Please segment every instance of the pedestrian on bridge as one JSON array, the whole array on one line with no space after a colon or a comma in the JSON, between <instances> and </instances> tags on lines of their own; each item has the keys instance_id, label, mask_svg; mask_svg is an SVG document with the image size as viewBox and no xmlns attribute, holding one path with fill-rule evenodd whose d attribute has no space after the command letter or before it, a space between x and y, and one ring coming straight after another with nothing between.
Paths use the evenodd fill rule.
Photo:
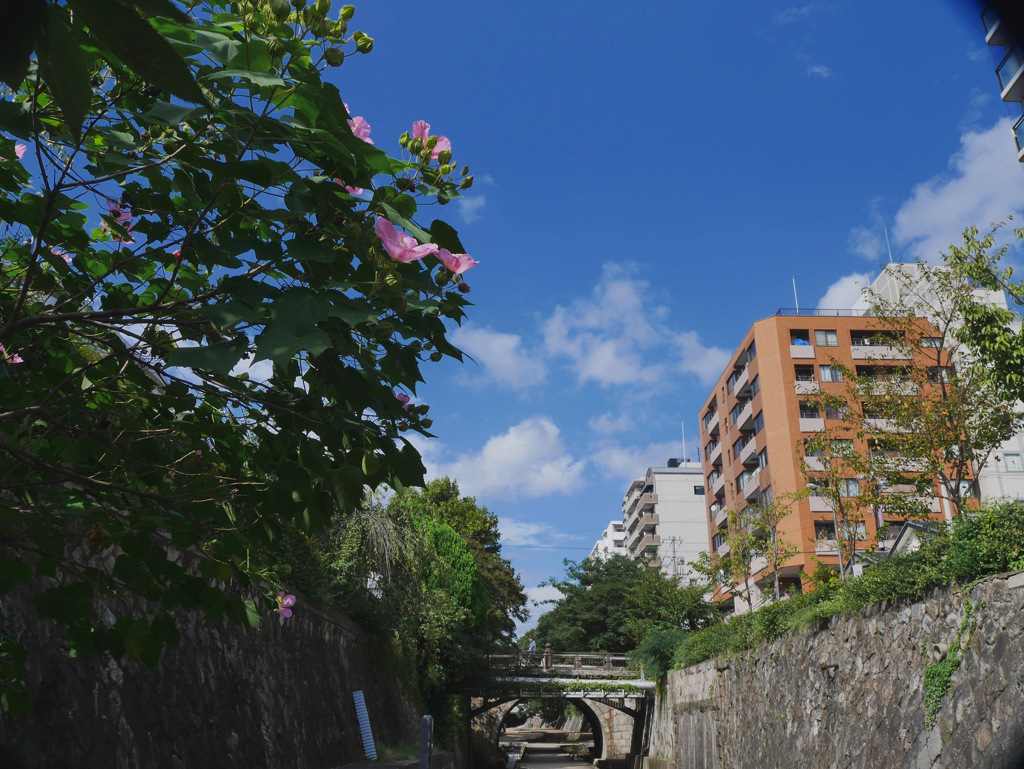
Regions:
<instances>
[{"instance_id":1,"label":"pedestrian on bridge","mask_svg":"<svg viewBox=\"0 0 1024 769\"><path fill-rule=\"evenodd\" d=\"M537 645L535 639L531 638L529 642L528 651L528 659L527 657L528 664L536 664L537 654Z\"/></svg>"}]
</instances>

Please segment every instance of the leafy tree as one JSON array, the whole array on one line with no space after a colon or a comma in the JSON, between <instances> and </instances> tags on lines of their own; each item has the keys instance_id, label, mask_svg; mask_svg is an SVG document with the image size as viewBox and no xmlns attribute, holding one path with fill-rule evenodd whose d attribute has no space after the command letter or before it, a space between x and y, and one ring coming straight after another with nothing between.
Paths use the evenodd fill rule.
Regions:
<instances>
[{"instance_id":1,"label":"leafy tree","mask_svg":"<svg viewBox=\"0 0 1024 769\"><path fill-rule=\"evenodd\" d=\"M706 585L699 584L683 585L680 577L671 577L656 569L650 569L628 587L627 596L629 601L625 627L635 648L651 634L657 631L677 631L692 632L716 620L717 615L713 604L705 599Z\"/></svg>"},{"instance_id":2,"label":"leafy tree","mask_svg":"<svg viewBox=\"0 0 1024 769\"><path fill-rule=\"evenodd\" d=\"M550 579L546 584L558 589L562 597L552 602L554 607L541 616L534 634L540 644L551 643L553 650L606 652L619 653L629 651L633 645L632 635L626 630L631 614L629 591L644 575L646 567L640 562L621 555L614 555L606 560L590 559L579 562L565 560L566 575L563 580Z\"/></svg>"},{"instance_id":3,"label":"leafy tree","mask_svg":"<svg viewBox=\"0 0 1024 769\"><path fill-rule=\"evenodd\" d=\"M256 624L261 612L251 597L279 579L262 556L288 525L312 531L360 506L365 488L422 484L424 467L403 431L428 432L427 407L409 403L425 360L462 356L446 339L445 319L460 321L467 303L461 273L472 264L453 229L439 220L424 229L414 222L420 201L445 203L472 182L467 169L456 171L449 142L421 123L400 139L400 158L371 145L366 120L353 116L323 72L353 53L369 53L373 40L360 31L350 32L351 5L329 18L330 0L309 3L202 0L182 11L166 1L33 3L10 20L26 40L0 52L0 130L27 143L0 137L0 509L0 594L38 575L37 613L66 626L63 640L74 653L126 651L154 665L163 644L177 638L169 612L181 608ZM0 638L0 675L15 710L25 706L21 653L10 639ZM94 605L100 596L144 596L151 612L100 625Z\"/></svg>"},{"instance_id":4,"label":"leafy tree","mask_svg":"<svg viewBox=\"0 0 1024 769\"><path fill-rule=\"evenodd\" d=\"M779 527L792 511L792 505L797 501L806 497L806 491L789 494L782 494L769 499L761 498L749 509L749 523L758 536L757 555L766 559L767 576L772 576L774 600L781 601L781 595L779 570L792 558L803 550L799 544L783 539L780 535Z\"/></svg>"},{"instance_id":5,"label":"leafy tree","mask_svg":"<svg viewBox=\"0 0 1024 769\"><path fill-rule=\"evenodd\" d=\"M488 598L488 635L492 642L506 643L511 642L517 620L521 622L527 620L526 596L519 578L509 561L501 556L501 547L497 516L486 508L478 505L473 497L460 496L457 482L447 477L430 480L423 488L407 488L396 493L389 502L388 509L394 514L401 512L403 516L427 517L451 527L463 538L474 560Z\"/></svg>"}]
</instances>

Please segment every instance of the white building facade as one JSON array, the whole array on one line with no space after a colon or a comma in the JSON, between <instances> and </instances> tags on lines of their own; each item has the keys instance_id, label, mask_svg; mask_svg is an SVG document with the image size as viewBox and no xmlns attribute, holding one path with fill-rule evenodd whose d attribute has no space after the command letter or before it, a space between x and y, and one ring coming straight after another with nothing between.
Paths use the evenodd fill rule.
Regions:
<instances>
[{"instance_id":1,"label":"white building facade","mask_svg":"<svg viewBox=\"0 0 1024 769\"><path fill-rule=\"evenodd\" d=\"M625 529L624 524L620 519L609 522L601 537L595 544L589 556L593 560L606 560L615 555L628 555L625 540Z\"/></svg>"},{"instance_id":2,"label":"white building facade","mask_svg":"<svg viewBox=\"0 0 1024 769\"><path fill-rule=\"evenodd\" d=\"M705 520L704 481L701 463L670 459L665 467L650 467L644 478L633 481L626 492L622 505L626 555L635 558L645 558L668 576L679 576L685 583L698 580L691 564L696 562L701 552L708 550L707 527Z\"/></svg>"}]
</instances>

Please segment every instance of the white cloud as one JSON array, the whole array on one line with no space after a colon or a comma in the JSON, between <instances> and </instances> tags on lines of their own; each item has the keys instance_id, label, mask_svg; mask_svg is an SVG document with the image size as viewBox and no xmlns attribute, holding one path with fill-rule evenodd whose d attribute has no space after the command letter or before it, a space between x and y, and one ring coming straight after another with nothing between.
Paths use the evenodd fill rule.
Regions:
<instances>
[{"instance_id":1,"label":"white cloud","mask_svg":"<svg viewBox=\"0 0 1024 769\"><path fill-rule=\"evenodd\" d=\"M522 340L519 335L497 332L490 329L467 325L455 330L451 336L453 343L477 361L483 369L483 376L475 378L477 382L487 381L514 389L526 388L543 382L546 376L546 365L522 349Z\"/></svg>"},{"instance_id":2,"label":"white cloud","mask_svg":"<svg viewBox=\"0 0 1024 769\"><path fill-rule=\"evenodd\" d=\"M807 74L819 77L823 79L827 79L832 76L832 71L829 67L819 64L815 64L808 66L806 70Z\"/></svg>"},{"instance_id":3,"label":"white cloud","mask_svg":"<svg viewBox=\"0 0 1024 769\"><path fill-rule=\"evenodd\" d=\"M486 198L483 194L471 197L462 197L457 199L460 217L465 224L471 224L477 221L481 218L481 212L486 204Z\"/></svg>"},{"instance_id":4,"label":"white cloud","mask_svg":"<svg viewBox=\"0 0 1024 769\"><path fill-rule=\"evenodd\" d=\"M873 275L869 273L854 273L840 278L830 286L818 304L818 309L851 309L861 296L861 289L871 283L873 279Z\"/></svg>"},{"instance_id":5,"label":"white cloud","mask_svg":"<svg viewBox=\"0 0 1024 769\"><path fill-rule=\"evenodd\" d=\"M523 637L525 632L535 627L541 616L554 608L554 604L544 602L561 599L564 595L556 588L549 585L543 585L536 587L527 587L524 591L528 600L529 617L525 622L517 623L515 632L517 637ZM538 646L542 646L544 640L538 639Z\"/></svg>"},{"instance_id":6,"label":"white cloud","mask_svg":"<svg viewBox=\"0 0 1024 769\"><path fill-rule=\"evenodd\" d=\"M884 245L884 233L879 233L876 228L857 227L850 231L848 239L848 249L852 252L870 260L879 260L885 252Z\"/></svg>"},{"instance_id":7,"label":"white cloud","mask_svg":"<svg viewBox=\"0 0 1024 769\"><path fill-rule=\"evenodd\" d=\"M632 446L627 447L614 444L605 445L590 454L591 460L604 470L605 477L621 479L627 482L642 476L650 466L664 467L667 459L671 457L679 457L681 446L679 440L660 443L652 443L642 447Z\"/></svg>"},{"instance_id":8,"label":"white cloud","mask_svg":"<svg viewBox=\"0 0 1024 769\"><path fill-rule=\"evenodd\" d=\"M576 300L568 307L558 306L544 325L545 348L550 356L569 358L581 385L591 380L602 385L631 384L652 384L660 381L666 372L664 364L647 362L659 356L649 354L650 350L662 345L669 331L660 325L654 326L651 321L667 317L667 308L653 304L650 283L631 276L633 268L609 264L604 267L601 280L589 298Z\"/></svg>"},{"instance_id":9,"label":"white cloud","mask_svg":"<svg viewBox=\"0 0 1024 769\"><path fill-rule=\"evenodd\" d=\"M814 9L814 3L799 7L791 7L777 13L774 18L775 23L780 24L786 24L791 22L800 17L809 15Z\"/></svg>"},{"instance_id":10,"label":"white cloud","mask_svg":"<svg viewBox=\"0 0 1024 769\"><path fill-rule=\"evenodd\" d=\"M962 230L974 223L984 232L991 223L1005 220L1008 215L1019 217L1024 208L1024 175L1016 159L1009 118L1004 118L987 131L968 131L961 138L961 148L949 161L950 171L918 185L897 214L893 234L896 241L905 246L911 256L934 262L953 243L960 243Z\"/></svg>"},{"instance_id":11,"label":"white cloud","mask_svg":"<svg viewBox=\"0 0 1024 769\"><path fill-rule=\"evenodd\" d=\"M438 455L436 448L431 457L423 455L430 475L435 477L445 475L458 479L463 493L470 496L488 496L506 498L543 496L556 493L566 494L578 490L583 482L584 460L575 460L567 453L558 428L548 417L540 416L527 419L511 427L507 432L490 438L479 453L463 455L451 461L429 461Z\"/></svg>"},{"instance_id":12,"label":"white cloud","mask_svg":"<svg viewBox=\"0 0 1024 769\"><path fill-rule=\"evenodd\" d=\"M609 413L604 413L589 420L588 425L593 431L603 435L608 435L624 431L636 422L635 417L628 413L623 413L616 417Z\"/></svg>"},{"instance_id":13,"label":"white cloud","mask_svg":"<svg viewBox=\"0 0 1024 769\"><path fill-rule=\"evenodd\" d=\"M673 341L680 353L681 357L678 367L680 371L695 375L702 384L709 384L714 382L722 372L729 361L730 351L715 347L705 347L699 340L698 334L693 331L680 333L674 336Z\"/></svg>"}]
</instances>

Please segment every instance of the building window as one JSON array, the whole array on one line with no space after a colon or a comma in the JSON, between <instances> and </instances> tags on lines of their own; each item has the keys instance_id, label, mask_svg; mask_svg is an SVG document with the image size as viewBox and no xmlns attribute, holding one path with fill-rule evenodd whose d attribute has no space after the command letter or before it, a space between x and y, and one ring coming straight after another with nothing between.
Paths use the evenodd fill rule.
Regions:
<instances>
[{"instance_id":1,"label":"building window","mask_svg":"<svg viewBox=\"0 0 1024 769\"><path fill-rule=\"evenodd\" d=\"M959 494L962 499L968 499L976 497L975 490L974 480L961 480L959 483Z\"/></svg>"},{"instance_id":2,"label":"building window","mask_svg":"<svg viewBox=\"0 0 1024 769\"><path fill-rule=\"evenodd\" d=\"M760 499L764 504L769 504L774 498L774 494L771 485L769 485L761 492Z\"/></svg>"},{"instance_id":3,"label":"building window","mask_svg":"<svg viewBox=\"0 0 1024 769\"><path fill-rule=\"evenodd\" d=\"M836 331L832 330L815 330L815 345L823 347L838 347L838 336Z\"/></svg>"},{"instance_id":4,"label":"building window","mask_svg":"<svg viewBox=\"0 0 1024 769\"><path fill-rule=\"evenodd\" d=\"M809 331L805 329L794 329L790 331L791 345L810 346L809 335Z\"/></svg>"},{"instance_id":5,"label":"building window","mask_svg":"<svg viewBox=\"0 0 1024 769\"><path fill-rule=\"evenodd\" d=\"M753 424L753 434L755 435L759 433L763 429L764 425L764 421L763 412L759 411L757 415L754 417Z\"/></svg>"},{"instance_id":6,"label":"building window","mask_svg":"<svg viewBox=\"0 0 1024 769\"><path fill-rule=\"evenodd\" d=\"M846 415L846 408L843 406L827 405L825 408L825 418L829 419L838 420L845 419Z\"/></svg>"},{"instance_id":7,"label":"building window","mask_svg":"<svg viewBox=\"0 0 1024 769\"><path fill-rule=\"evenodd\" d=\"M804 439L805 451L805 456L810 457L825 457L825 451L819 439Z\"/></svg>"},{"instance_id":8,"label":"building window","mask_svg":"<svg viewBox=\"0 0 1024 769\"><path fill-rule=\"evenodd\" d=\"M842 497L855 497L859 496L859 481L856 479L842 479L839 483L839 495Z\"/></svg>"},{"instance_id":9,"label":"building window","mask_svg":"<svg viewBox=\"0 0 1024 769\"><path fill-rule=\"evenodd\" d=\"M795 377L797 382L809 382L814 381L814 369L813 365L797 365L795 368Z\"/></svg>"},{"instance_id":10,"label":"building window","mask_svg":"<svg viewBox=\"0 0 1024 769\"><path fill-rule=\"evenodd\" d=\"M954 373L953 367L949 366L928 367L928 378L931 383L949 383L952 381Z\"/></svg>"},{"instance_id":11,"label":"building window","mask_svg":"<svg viewBox=\"0 0 1024 769\"><path fill-rule=\"evenodd\" d=\"M702 485L696 485L693 487L694 491L694 495L699 496L704 496L705 492L705 487Z\"/></svg>"},{"instance_id":12,"label":"building window","mask_svg":"<svg viewBox=\"0 0 1024 769\"><path fill-rule=\"evenodd\" d=\"M800 417L806 419L813 419L820 418L820 411L817 406L807 401L799 401Z\"/></svg>"},{"instance_id":13,"label":"building window","mask_svg":"<svg viewBox=\"0 0 1024 769\"><path fill-rule=\"evenodd\" d=\"M717 415L717 409L712 409L707 412L703 418L702 423L705 430L707 431L710 427L713 421Z\"/></svg>"},{"instance_id":14,"label":"building window","mask_svg":"<svg viewBox=\"0 0 1024 769\"><path fill-rule=\"evenodd\" d=\"M738 370L734 370L733 374L729 378L727 382L727 387L729 392L733 392L735 388L735 384L738 379L743 373L743 369Z\"/></svg>"},{"instance_id":15,"label":"building window","mask_svg":"<svg viewBox=\"0 0 1024 769\"><path fill-rule=\"evenodd\" d=\"M837 457L849 457L854 455L854 443L852 439L833 439L829 441L832 456Z\"/></svg>"},{"instance_id":16,"label":"building window","mask_svg":"<svg viewBox=\"0 0 1024 769\"><path fill-rule=\"evenodd\" d=\"M763 468L767 465L768 461L767 449L763 449L758 455L758 467Z\"/></svg>"},{"instance_id":17,"label":"building window","mask_svg":"<svg viewBox=\"0 0 1024 769\"><path fill-rule=\"evenodd\" d=\"M751 397L757 394L760 390L759 376L755 376L751 383Z\"/></svg>"},{"instance_id":18,"label":"building window","mask_svg":"<svg viewBox=\"0 0 1024 769\"><path fill-rule=\"evenodd\" d=\"M740 414L749 401L741 400L734 406L730 413L731 424L735 424Z\"/></svg>"},{"instance_id":19,"label":"building window","mask_svg":"<svg viewBox=\"0 0 1024 769\"><path fill-rule=\"evenodd\" d=\"M734 456L738 456L742 450L753 437L741 435L733 444L732 449Z\"/></svg>"},{"instance_id":20,"label":"building window","mask_svg":"<svg viewBox=\"0 0 1024 769\"><path fill-rule=\"evenodd\" d=\"M848 541L853 539L860 540L867 540L866 528L864 522L847 522L841 524L840 528L843 534L844 539Z\"/></svg>"},{"instance_id":21,"label":"building window","mask_svg":"<svg viewBox=\"0 0 1024 769\"><path fill-rule=\"evenodd\" d=\"M745 356L745 364L749 364L756 356L756 349L755 344L753 341L750 346L747 348Z\"/></svg>"},{"instance_id":22,"label":"building window","mask_svg":"<svg viewBox=\"0 0 1024 769\"><path fill-rule=\"evenodd\" d=\"M1021 459L1021 455L1018 453L1006 453L1004 456L1007 471L1019 471L1023 469Z\"/></svg>"},{"instance_id":23,"label":"building window","mask_svg":"<svg viewBox=\"0 0 1024 769\"><path fill-rule=\"evenodd\" d=\"M835 540L835 529L833 523L822 521L815 521L814 525L815 541L818 542L826 542Z\"/></svg>"},{"instance_id":24,"label":"building window","mask_svg":"<svg viewBox=\"0 0 1024 769\"><path fill-rule=\"evenodd\" d=\"M724 533L716 533L712 539L712 546L714 551L718 551L721 546L725 543L726 538Z\"/></svg>"},{"instance_id":25,"label":"building window","mask_svg":"<svg viewBox=\"0 0 1024 769\"><path fill-rule=\"evenodd\" d=\"M820 380L823 382L842 382L844 381L842 369L838 366L832 365L821 365L819 368Z\"/></svg>"},{"instance_id":26,"label":"building window","mask_svg":"<svg viewBox=\"0 0 1024 769\"><path fill-rule=\"evenodd\" d=\"M920 341L921 348L939 348L943 346L943 341L942 337L922 337Z\"/></svg>"}]
</instances>

